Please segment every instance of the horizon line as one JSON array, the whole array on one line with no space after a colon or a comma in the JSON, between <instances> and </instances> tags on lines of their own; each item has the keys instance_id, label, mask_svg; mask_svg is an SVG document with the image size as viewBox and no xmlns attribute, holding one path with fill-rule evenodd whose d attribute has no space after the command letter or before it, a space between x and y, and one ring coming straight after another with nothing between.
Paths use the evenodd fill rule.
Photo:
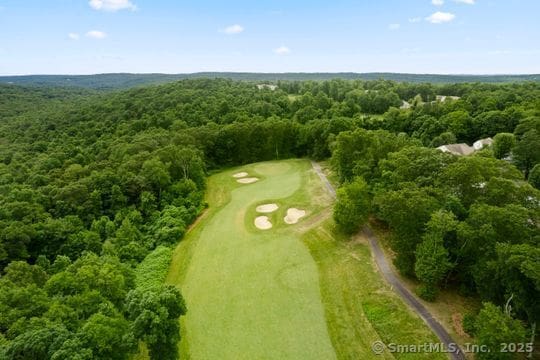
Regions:
<instances>
[{"instance_id":1,"label":"horizon line","mask_svg":"<svg viewBox=\"0 0 540 360\"><path fill-rule=\"evenodd\" d=\"M304 74L334 74L338 75L343 74L366 75L381 74L414 75L437 76L487 76L540 76L540 73L424 73L402 72L375 71L367 72L343 71L330 72L326 71L298 71L276 72L235 71L198 71L196 72L180 72L176 73L160 72L116 72L94 73L39 73L17 74L0 74L0 77L17 77L40 76L88 76L111 75L188 75L211 74L260 74L267 75Z\"/></svg>"}]
</instances>

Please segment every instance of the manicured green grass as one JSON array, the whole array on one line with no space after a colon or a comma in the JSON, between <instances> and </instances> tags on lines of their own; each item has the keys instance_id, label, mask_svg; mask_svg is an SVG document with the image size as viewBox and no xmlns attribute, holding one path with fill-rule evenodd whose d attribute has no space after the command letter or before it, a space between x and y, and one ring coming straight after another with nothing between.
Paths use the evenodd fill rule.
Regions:
<instances>
[{"instance_id":1,"label":"manicured green grass","mask_svg":"<svg viewBox=\"0 0 540 360\"><path fill-rule=\"evenodd\" d=\"M208 181L207 201L210 207L175 250L167 281L180 287L187 302L188 313L182 320L181 358L205 359L446 359L443 354L373 354L371 346L374 341L401 344L419 344L438 341L424 323L388 287L374 266L368 245L362 238L348 239L335 232L331 214L332 202L318 177L305 159L262 163L228 170L211 176ZM280 209L269 216L274 226L271 230L261 231L254 226L255 208L264 203L277 203ZM285 225L283 218L289 206L309 211L297 225ZM242 170L260 179L259 183L239 185L231 175Z\"/></svg>"},{"instance_id":2,"label":"manicured green grass","mask_svg":"<svg viewBox=\"0 0 540 360\"><path fill-rule=\"evenodd\" d=\"M445 354L390 354L374 355L370 345L375 341L382 341L386 344L414 344L435 343L439 341L418 316L413 313L397 296L382 279L373 262L369 246L363 237L356 237L352 241L337 233L332 220L329 219L304 235L303 238L319 267L321 291L329 330L338 359L382 359L386 358L407 359L446 359Z\"/></svg>"},{"instance_id":3,"label":"manicured green grass","mask_svg":"<svg viewBox=\"0 0 540 360\"><path fill-rule=\"evenodd\" d=\"M307 160L292 160L255 164L223 172L210 177L208 198L210 208L201 221L185 238L175 252L168 278L169 282L180 286L187 303L188 312L183 321L182 356L197 359L333 359L335 355L328 332L320 291L318 268L300 237L328 206L330 201ZM275 227L262 232L254 227L253 220L256 216L255 207L260 204L276 202L281 208L271 217ZM308 210L307 216L296 225L285 225L282 219L289 206ZM261 179L257 183L246 185L238 184L231 174L242 171Z\"/></svg>"},{"instance_id":4,"label":"manicured green grass","mask_svg":"<svg viewBox=\"0 0 540 360\"><path fill-rule=\"evenodd\" d=\"M467 297L460 295L458 289L454 288L441 289L434 302L429 302L419 299L423 304L459 345L463 348L468 344L472 343L473 339L462 331L461 323L458 319L462 319L463 316L469 313L475 313L479 311L482 305L479 299L471 296ZM392 259L395 255L390 246L390 231L379 222L372 220L370 226L377 236L385 254L388 259ZM416 280L402 276L392 263L393 270L411 293L416 293L417 289L421 284ZM465 355L471 359L475 356L471 353Z\"/></svg>"}]
</instances>

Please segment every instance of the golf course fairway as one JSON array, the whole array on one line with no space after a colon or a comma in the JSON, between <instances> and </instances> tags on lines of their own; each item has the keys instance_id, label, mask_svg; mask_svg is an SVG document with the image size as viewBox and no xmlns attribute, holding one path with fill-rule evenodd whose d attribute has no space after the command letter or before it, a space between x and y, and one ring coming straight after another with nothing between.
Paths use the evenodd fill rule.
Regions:
<instances>
[{"instance_id":1,"label":"golf course fairway","mask_svg":"<svg viewBox=\"0 0 540 360\"><path fill-rule=\"evenodd\" d=\"M343 359L447 359L446 354L438 353L374 353L371 346L376 342L403 344L434 343L438 340L421 319L402 301L382 278L372 258L367 240L358 235L351 238L337 232L331 214L332 198L308 160L289 160L252 164L220 172L209 177L206 197L209 207L175 249L166 281L179 287L187 303L188 313L182 318L180 351L182 359ZM290 208L305 211L305 215L294 225L286 225L285 218ZM273 227L265 231L255 227L255 218L265 215ZM247 184L238 183L237 174L257 181ZM256 209L268 208L273 211L261 213Z\"/></svg>"},{"instance_id":2,"label":"golf course fairway","mask_svg":"<svg viewBox=\"0 0 540 360\"><path fill-rule=\"evenodd\" d=\"M290 160L255 164L216 174L209 178L207 199L210 207L176 250L167 282L179 285L186 300L188 312L183 321L182 356L194 359L334 359L335 355L327 328L320 291L318 269L308 249L301 240L301 234L309 229L309 223L317 220L317 215L327 210L331 200L307 160ZM276 203L280 209L267 215L274 226L268 230L258 230L253 221L259 215L255 207L267 203ZM306 209L307 215L294 225L287 225L284 221L288 208ZM240 184L232 175L243 170L260 181L249 184Z\"/></svg>"}]
</instances>

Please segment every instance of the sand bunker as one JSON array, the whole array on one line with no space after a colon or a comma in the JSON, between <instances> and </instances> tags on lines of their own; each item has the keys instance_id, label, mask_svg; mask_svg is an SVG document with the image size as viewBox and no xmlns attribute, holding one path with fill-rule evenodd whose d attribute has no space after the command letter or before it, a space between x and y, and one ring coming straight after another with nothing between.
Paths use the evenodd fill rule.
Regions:
<instances>
[{"instance_id":1,"label":"sand bunker","mask_svg":"<svg viewBox=\"0 0 540 360\"><path fill-rule=\"evenodd\" d=\"M271 213L275 211L279 208L277 204L264 204L266 205L261 205L256 208L256 211L259 213Z\"/></svg>"},{"instance_id":2,"label":"sand bunker","mask_svg":"<svg viewBox=\"0 0 540 360\"><path fill-rule=\"evenodd\" d=\"M243 178L249 175L248 174L247 172L239 172L241 173L237 173L232 176L235 178Z\"/></svg>"},{"instance_id":3,"label":"sand bunker","mask_svg":"<svg viewBox=\"0 0 540 360\"><path fill-rule=\"evenodd\" d=\"M272 228L272 224L267 216L259 216L261 217L257 217L254 222L256 227L261 230L267 230L271 228Z\"/></svg>"},{"instance_id":4,"label":"sand bunker","mask_svg":"<svg viewBox=\"0 0 540 360\"><path fill-rule=\"evenodd\" d=\"M291 208L287 210L287 215L284 219L285 223L290 224L296 224L300 219L306 215L306 211L294 208Z\"/></svg>"},{"instance_id":5,"label":"sand bunker","mask_svg":"<svg viewBox=\"0 0 540 360\"><path fill-rule=\"evenodd\" d=\"M256 178L244 178L237 180L238 183L245 184L250 184L258 181L260 179Z\"/></svg>"}]
</instances>

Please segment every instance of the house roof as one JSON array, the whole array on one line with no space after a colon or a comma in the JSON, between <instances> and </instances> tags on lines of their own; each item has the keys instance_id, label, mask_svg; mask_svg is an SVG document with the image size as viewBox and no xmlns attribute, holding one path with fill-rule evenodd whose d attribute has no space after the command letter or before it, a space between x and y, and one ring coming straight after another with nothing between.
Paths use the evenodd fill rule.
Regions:
<instances>
[{"instance_id":1,"label":"house roof","mask_svg":"<svg viewBox=\"0 0 540 360\"><path fill-rule=\"evenodd\" d=\"M277 89L278 87L277 85L269 84L258 84L257 87L260 90L265 89L269 89L273 91Z\"/></svg>"},{"instance_id":2,"label":"house roof","mask_svg":"<svg viewBox=\"0 0 540 360\"><path fill-rule=\"evenodd\" d=\"M447 100L459 100L460 98L461 97L455 96L450 96L440 95L436 95L436 101L445 102Z\"/></svg>"},{"instance_id":3,"label":"house roof","mask_svg":"<svg viewBox=\"0 0 540 360\"><path fill-rule=\"evenodd\" d=\"M441 151L454 154L455 155L466 156L472 154L476 150L472 147L464 143L460 143L462 144L451 144L443 145L437 148Z\"/></svg>"},{"instance_id":4,"label":"house roof","mask_svg":"<svg viewBox=\"0 0 540 360\"><path fill-rule=\"evenodd\" d=\"M479 140L474 143L473 146L475 150L480 150L485 147L487 146L491 146L493 142L493 139L489 137L488 138L482 139Z\"/></svg>"},{"instance_id":5,"label":"house roof","mask_svg":"<svg viewBox=\"0 0 540 360\"><path fill-rule=\"evenodd\" d=\"M402 106L401 104L400 109L407 109L411 108L410 102L409 104L408 102L403 100L402 102Z\"/></svg>"}]
</instances>

